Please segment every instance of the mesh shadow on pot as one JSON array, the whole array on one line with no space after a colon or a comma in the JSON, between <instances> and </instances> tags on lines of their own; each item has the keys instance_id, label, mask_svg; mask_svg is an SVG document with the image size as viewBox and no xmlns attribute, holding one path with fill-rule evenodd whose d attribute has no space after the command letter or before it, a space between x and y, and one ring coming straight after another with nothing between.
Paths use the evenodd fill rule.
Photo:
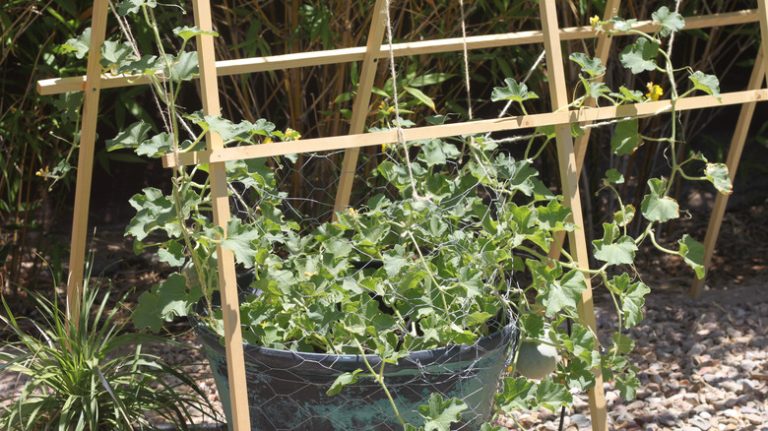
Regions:
<instances>
[{"instance_id":1,"label":"mesh shadow on pot","mask_svg":"<svg viewBox=\"0 0 768 431\"><path fill-rule=\"evenodd\" d=\"M374 380L361 378L358 383L345 387L339 395L327 396L326 391L340 374L366 368L362 356L308 353L271 349L246 344L244 348L251 421L253 429L262 431L277 430L296 431L351 430L400 431L402 427L397 420L382 388ZM513 323L492 334L480 339L472 346L451 346L444 348L412 352L396 365L385 365L385 382L405 420L415 424L419 423L418 406L426 403L431 393L462 399L469 408L464 416L464 421L454 429L475 430L490 417L494 397L500 377L517 340L517 326ZM195 327L211 365L225 412L229 415L229 388L224 347L219 337L199 321L195 321ZM366 358L375 369L379 368L380 358L369 354Z\"/></svg>"}]
</instances>

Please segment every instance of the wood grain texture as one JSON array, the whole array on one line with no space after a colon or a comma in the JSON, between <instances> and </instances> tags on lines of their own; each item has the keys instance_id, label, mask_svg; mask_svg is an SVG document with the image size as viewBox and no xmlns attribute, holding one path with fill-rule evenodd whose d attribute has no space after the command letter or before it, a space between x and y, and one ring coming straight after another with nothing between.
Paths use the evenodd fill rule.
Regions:
<instances>
[{"instance_id":1,"label":"wood grain texture","mask_svg":"<svg viewBox=\"0 0 768 431\"><path fill-rule=\"evenodd\" d=\"M584 224L579 191L576 161L570 124L561 124L555 126L559 169L565 205L571 209L571 221L577 228L568 233L570 253L578 268L589 270L589 255L583 228ZM545 37L546 63L552 109L557 110L567 109L569 103L567 86L564 71L562 53L558 31L557 12L554 0L540 0L540 14ZM598 367L594 369L595 385L587 391L593 430L607 431L607 410L601 369ZM585 276L586 288L578 305L579 319L596 333L597 329L590 278Z\"/></svg>"},{"instance_id":2,"label":"wood grain texture","mask_svg":"<svg viewBox=\"0 0 768 431\"><path fill-rule=\"evenodd\" d=\"M665 113L671 111L671 104L669 100L633 104L535 114L411 128L402 130L405 141L423 140L484 133L525 129L543 126L573 123L585 123L635 117L641 118ZM384 131L353 135L347 135L234 147L228 147L215 152L207 151L180 153L177 161L171 154L162 157L164 167L268 157L299 153L330 151L386 144L397 142L397 133L395 129ZM689 97L678 99L676 110L682 111L764 101L768 100L768 89L722 93L719 98L710 95Z\"/></svg>"},{"instance_id":3,"label":"wood grain texture","mask_svg":"<svg viewBox=\"0 0 768 431\"><path fill-rule=\"evenodd\" d=\"M577 137L574 144L574 148L576 156L576 166L577 178L581 173L591 133L592 128L584 128L581 136ZM607 64L608 58L612 44L613 39L607 33L603 32L598 35L597 45L595 51L595 58L599 58L602 64ZM607 0L605 10L603 16L603 21L608 21L617 15L621 4L621 0ZM548 256L553 259L558 259L565 239L565 232L558 232L553 243ZM595 107L597 102L594 98L590 98L585 101L585 106L590 107ZM594 82L603 82L603 77L598 77Z\"/></svg>"},{"instance_id":4,"label":"wood grain texture","mask_svg":"<svg viewBox=\"0 0 768 431\"><path fill-rule=\"evenodd\" d=\"M216 64L219 76L226 76L358 61L365 59L367 47L351 47L330 50L307 52L219 61ZM537 30L499 34L471 36L467 38L467 48L472 50L543 43L543 33ZM395 57L463 51L462 37L441 39L394 44L393 48ZM758 10L743 10L740 11L686 18L686 30L744 24L758 21ZM37 89L42 96L81 91L85 76L38 80ZM102 88L115 88L150 84L152 78L144 76L129 76L104 74L102 78ZM597 37L597 32L589 25L559 29L560 38L564 41L589 39ZM658 28L652 21L638 21L633 28L642 31L651 32ZM389 57L388 49L382 47L375 55L379 59ZM163 74L159 72L154 76L159 79L163 79Z\"/></svg>"},{"instance_id":5,"label":"wood grain texture","mask_svg":"<svg viewBox=\"0 0 768 431\"><path fill-rule=\"evenodd\" d=\"M386 0L377 0L373 10L372 19L367 41L366 51L364 55L356 97L353 106L349 134L359 134L364 132L367 117L369 112L371 96L379 59L377 55L380 51L383 37L386 26L386 17L385 12ZM354 182L360 148L356 147L345 150L334 207L334 220L337 212L344 211L349 204L352 188Z\"/></svg>"},{"instance_id":6,"label":"wood grain texture","mask_svg":"<svg viewBox=\"0 0 768 431\"><path fill-rule=\"evenodd\" d=\"M67 285L67 309L68 321L78 325L80 316L89 220L89 209L92 181L93 168L101 86L101 48L105 38L109 7L108 0L94 0L92 12L91 37L87 63L86 78L81 88L85 92L82 110L82 127L81 125L75 189L75 194Z\"/></svg>"},{"instance_id":7,"label":"wood grain texture","mask_svg":"<svg viewBox=\"0 0 768 431\"><path fill-rule=\"evenodd\" d=\"M242 337L234 256L231 250L225 248L219 243L216 247L218 271L218 280L222 303L221 307L223 320L231 412L228 418L230 430L237 431L251 431L248 401ZM204 114L209 115L220 115L220 106L213 36L209 33L197 35L198 57L200 72L200 87ZM211 163L210 170L211 194L214 222L221 230L226 238L230 214L226 169L224 163ZM193 6L196 26L205 32L213 32L210 0L193 0ZM224 143L218 134L210 132L206 136L207 148L212 151L222 150Z\"/></svg>"}]
</instances>

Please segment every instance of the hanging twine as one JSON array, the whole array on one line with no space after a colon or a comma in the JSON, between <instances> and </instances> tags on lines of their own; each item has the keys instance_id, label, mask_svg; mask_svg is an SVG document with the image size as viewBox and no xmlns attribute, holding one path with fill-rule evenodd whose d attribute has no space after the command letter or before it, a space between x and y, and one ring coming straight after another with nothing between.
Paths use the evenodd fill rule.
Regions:
<instances>
[{"instance_id":1,"label":"hanging twine","mask_svg":"<svg viewBox=\"0 0 768 431\"><path fill-rule=\"evenodd\" d=\"M421 198L418 193L411 165L411 160L404 136L403 130L401 126L399 100L398 94L397 77L393 44L393 35L391 13L391 0L385 0L386 24L388 48L389 52L389 61L390 73L392 81L393 91L393 101L395 113L395 120L397 140L398 145L402 148L404 155L408 172L413 195L415 199Z\"/></svg>"}]
</instances>

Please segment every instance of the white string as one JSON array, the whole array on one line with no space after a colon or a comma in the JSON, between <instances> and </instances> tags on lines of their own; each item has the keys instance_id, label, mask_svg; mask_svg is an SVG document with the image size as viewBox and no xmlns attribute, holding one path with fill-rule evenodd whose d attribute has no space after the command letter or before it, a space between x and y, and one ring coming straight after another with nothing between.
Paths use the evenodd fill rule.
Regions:
<instances>
[{"instance_id":1,"label":"white string","mask_svg":"<svg viewBox=\"0 0 768 431\"><path fill-rule=\"evenodd\" d=\"M471 121L474 118L471 97L471 87L469 66L467 37L466 28L466 17L464 4L464 0L459 0L461 20L461 25L462 37L464 70L467 104L468 117ZM474 136L470 139L474 140Z\"/></svg>"},{"instance_id":2,"label":"white string","mask_svg":"<svg viewBox=\"0 0 768 431\"><path fill-rule=\"evenodd\" d=\"M391 7L391 0L385 0L386 23L388 47L389 51L389 64L393 90L393 101L395 113L395 119L397 142L403 151L411 185L413 197L418 199L419 197L411 165L410 155L404 137L403 130L401 126L397 81L397 77L393 44L393 36L391 15L390 11Z\"/></svg>"}]
</instances>

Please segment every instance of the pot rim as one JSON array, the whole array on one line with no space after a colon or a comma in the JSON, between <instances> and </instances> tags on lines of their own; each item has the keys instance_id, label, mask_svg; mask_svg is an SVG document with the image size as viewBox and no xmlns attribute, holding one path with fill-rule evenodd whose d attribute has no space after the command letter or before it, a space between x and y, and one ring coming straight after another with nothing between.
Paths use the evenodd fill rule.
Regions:
<instances>
[{"instance_id":1,"label":"pot rim","mask_svg":"<svg viewBox=\"0 0 768 431\"><path fill-rule=\"evenodd\" d=\"M474 358L478 359L487 353L509 345L516 342L519 334L516 318L497 331L479 338L471 345L455 344L429 349L410 351L398 361L405 361L417 364L421 366L445 362L451 358ZM265 359L272 360L294 360L299 358L303 361L310 361L330 365L354 362L361 362L363 355L307 352L279 349L252 344L243 340L244 352L246 356L260 356ZM220 341L221 337L216 333L196 315L190 314L188 318L201 337L215 343L217 347L222 347ZM366 354L365 359L372 365L376 365L382 362L380 356L375 354Z\"/></svg>"}]
</instances>

